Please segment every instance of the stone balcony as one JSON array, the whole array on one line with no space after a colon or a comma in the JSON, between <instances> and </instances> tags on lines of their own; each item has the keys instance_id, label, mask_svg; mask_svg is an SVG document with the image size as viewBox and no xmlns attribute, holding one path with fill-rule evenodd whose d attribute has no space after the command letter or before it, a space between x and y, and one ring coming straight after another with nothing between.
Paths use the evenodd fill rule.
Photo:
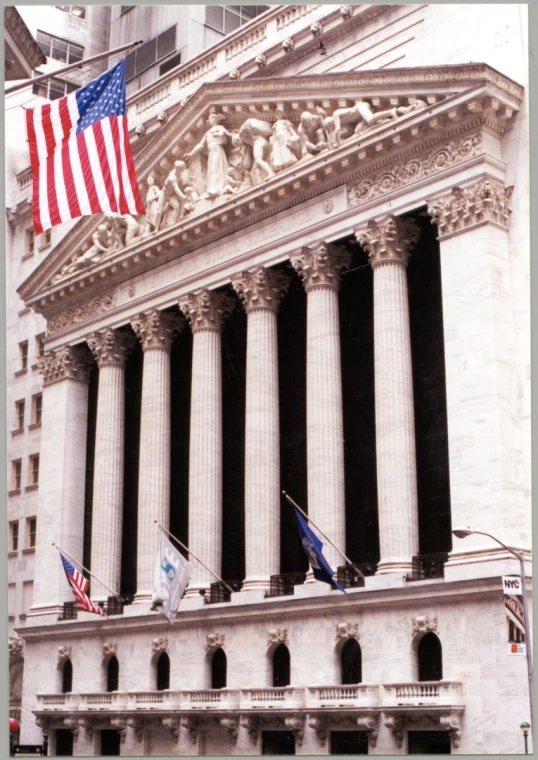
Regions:
<instances>
[{"instance_id":1,"label":"stone balcony","mask_svg":"<svg viewBox=\"0 0 538 760\"><path fill-rule=\"evenodd\" d=\"M357 685L313 686L307 688L306 705L309 709L340 708L346 709L353 708L366 708L377 707L379 703L379 685L370 683L362 683Z\"/></svg>"},{"instance_id":2,"label":"stone balcony","mask_svg":"<svg viewBox=\"0 0 538 760\"><path fill-rule=\"evenodd\" d=\"M441 708L449 706L463 706L462 691L462 683L453 681L433 681L431 682L406 682L387 684L382 685L384 691L382 706L389 708L399 707L418 708L425 706L429 706Z\"/></svg>"}]
</instances>

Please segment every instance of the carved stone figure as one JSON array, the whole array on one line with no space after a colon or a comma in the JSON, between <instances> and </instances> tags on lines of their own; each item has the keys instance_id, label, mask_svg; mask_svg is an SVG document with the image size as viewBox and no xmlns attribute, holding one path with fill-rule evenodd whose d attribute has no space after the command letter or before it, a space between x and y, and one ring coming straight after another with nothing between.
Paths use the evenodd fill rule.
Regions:
<instances>
[{"instance_id":1,"label":"carved stone figure","mask_svg":"<svg viewBox=\"0 0 538 760\"><path fill-rule=\"evenodd\" d=\"M185 162L181 161L175 161L173 170L168 175L160 191L155 220L155 232L159 230L162 224L164 214L167 213L167 226L175 223L192 209L192 204L188 201L193 198L193 189L184 183L184 174L187 168Z\"/></svg>"},{"instance_id":2,"label":"carved stone figure","mask_svg":"<svg viewBox=\"0 0 538 760\"><path fill-rule=\"evenodd\" d=\"M183 156L187 162L191 161L197 153L207 154L207 178L206 189L203 198L213 198L226 193L231 194L233 191L228 181L228 161L226 156L225 147L233 135L220 123L225 117L211 110L207 122L209 128L200 142L188 153Z\"/></svg>"},{"instance_id":3,"label":"carved stone figure","mask_svg":"<svg viewBox=\"0 0 538 760\"><path fill-rule=\"evenodd\" d=\"M318 113L313 114L308 111L302 113L300 119L300 124L298 128L298 133L301 143L301 152L303 157L309 155L314 155L327 149L327 137L323 125L323 118L325 115L324 109L318 109Z\"/></svg>"},{"instance_id":4,"label":"carved stone figure","mask_svg":"<svg viewBox=\"0 0 538 760\"><path fill-rule=\"evenodd\" d=\"M112 250L112 245L111 232L106 224L100 224L95 232L92 236L92 245L83 254L73 257L67 264L63 266L59 273L52 279L52 283L56 282L66 277L74 272L84 268L92 263L98 263L104 256L104 255Z\"/></svg>"},{"instance_id":5,"label":"carved stone figure","mask_svg":"<svg viewBox=\"0 0 538 760\"><path fill-rule=\"evenodd\" d=\"M276 108L276 114L277 119L273 126L273 136L271 152L271 162L275 172L279 172L292 166L298 161L301 156L301 141L292 124L286 117L283 108Z\"/></svg>"},{"instance_id":6,"label":"carved stone figure","mask_svg":"<svg viewBox=\"0 0 538 760\"><path fill-rule=\"evenodd\" d=\"M111 247L113 251L129 245L140 235L142 227L140 223L131 214L126 214L118 216L108 214L104 216L108 223L111 235Z\"/></svg>"},{"instance_id":7,"label":"carved stone figure","mask_svg":"<svg viewBox=\"0 0 538 760\"><path fill-rule=\"evenodd\" d=\"M270 124L261 120L254 118L248 118L241 126L239 130L239 137L243 142L252 147L253 160L251 173L252 179L254 184L258 184L268 177L273 176L274 172L267 160L269 149L269 138L272 133L272 128Z\"/></svg>"},{"instance_id":8,"label":"carved stone figure","mask_svg":"<svg viewBox=\"0 0 538 760\"><path fill-rule=\"evenodd\" d=\"M369 127L381 121L394 119L398 116L397 108L393 108L375 113L369 103L361 98L357 98L353 106L346 108L337 109L333 114L336 140L338 146L341 142L343 129L344 125L355 125L354 133L359 134Z\"/></svg>"},{"instance_id":9,"label":"carved stone figure","mask_svg":"<svg viewBox=\"0 0 538 760\"><path fill-rule=\"evenodd\" d=\"M155 229L157 220L160 192L160 188L156 185L154 175L150 174L147 179L147 190L145 202L146 208L146 226L143 234L150 234Z\"/></svg>"},{"instance_id":10,"label":"carved stone figure","mask_svg":"<svg viewBox=\"0 0 538 760\"><path fill-rule=\"evenodd\" d=\"M228 156L228 160L230 165L228 171L228 178L230 183L236 192L252 187L251 170L253 162L252 155L252 150L250 146L246 145L239 135L238 130L233 130L231 140L232 147Z\"/></svg>"}]
</instances>

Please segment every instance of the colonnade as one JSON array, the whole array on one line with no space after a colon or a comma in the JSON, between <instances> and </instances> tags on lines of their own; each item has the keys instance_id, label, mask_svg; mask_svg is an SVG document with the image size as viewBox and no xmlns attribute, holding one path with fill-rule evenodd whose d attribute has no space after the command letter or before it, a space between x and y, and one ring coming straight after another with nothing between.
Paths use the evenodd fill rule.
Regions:
<instances>
[{"instance_id":1,"label":"colonnade","mask_svg":"<svg viewBox=\"0 0 538 760\"><path fill-rule=\"evenodd\" d=\"M153 309L138 316L131 323L144 351L138 507L137 586L135 601L148 601L151 595L156 544L155 519L168 528L170 465L170 353L173 336L188 323L193 334L192 379L189 460L189 548L220 576L222 544L222 428L221 329L234 301L224 294L204 289L180 297L178 305L185 318ZM418 549L418 519L411 360L406 274L409 249L419 236L413 223L390 216L381 222L365 225L355 231L358 240L368 253L374 273L376 435L381 558L377 572L407 572ZM288 284L283 273L259 265L230 279L247 313L245 456L245 548L246 576L243 589L267 589L271 575L279 573L280 519L279 413L277 311ZM303 249L289 258L307 293L307 470L309 515L337 547L345 548L344 438L338 295L341 274L350 266L350 255L346 249L323 243ZM99 366L92 527L91 571L112 589L119 589L121 560L121 527L123 498L124 382L125 361L135 336L106 327L86 340ZM206 570L196 567L187 594L195 594L214 580ZM326 544L325 554L332 567L343 562L335 550ZM92 595L97 599L107 597L107 591L95 589Z\"/></svg>"}]
</instances>

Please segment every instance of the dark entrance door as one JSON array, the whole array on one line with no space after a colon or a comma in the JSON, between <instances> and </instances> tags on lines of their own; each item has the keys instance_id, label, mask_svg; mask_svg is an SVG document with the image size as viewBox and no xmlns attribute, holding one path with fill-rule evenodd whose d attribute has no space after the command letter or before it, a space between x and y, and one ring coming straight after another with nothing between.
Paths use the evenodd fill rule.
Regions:
<instances>
[{"instance_id":1,"label":"dark entrance door","mask_svg":"<svg viewBox=\"0 0 538 760\"><path fill-rule=\"evenodd\" d=\"M408 731L408 754L451 754L450 734L446 731Z\"/></svg>"},{"instance_id":2,"label":"dark entrance door","mask_svg":"<svg viewBox=\"0 0 538 760\"><path fill-rule=\"evenodd\" d=\"M331 754L336 755L349 755L368 754L368 737L366 732L354 731L331 731Z\"/></svg>"},{"instance_id":3,"label":"dark entrance door","mask_svg":"<svg viewBox=\"0 0 538 760\"><path fill-rule=\"evenodd\" d=\"M116 730L105 729L101 731L101 756L120 756L120 733Z\"/></svg>"},{"instance_id":4,"label":"dark entrance door","mask_svg":"<svg viewBox=\"0 0 538 760\"><path fill-rule=\"evenodd\" d=\"M276 731L266 731L262 733L262 755L295 755L295 737L292 732Z\"/></svg>"},{"instance_id":5,"label":"dark entrance door","mask_svg":"<svg viewBox=\"0 0 538 760\"><path fill-rule=\"evenodd\" d=\"M67 729L56 729L56 756L73 756L73 734L71 730Z\"/></svg>"}]
</instances>

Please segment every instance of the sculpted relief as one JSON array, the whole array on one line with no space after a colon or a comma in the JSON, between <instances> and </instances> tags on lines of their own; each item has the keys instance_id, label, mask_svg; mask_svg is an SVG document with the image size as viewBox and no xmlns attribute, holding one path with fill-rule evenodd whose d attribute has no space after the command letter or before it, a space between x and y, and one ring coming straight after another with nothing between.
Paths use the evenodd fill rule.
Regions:
<instances>
[{"instance_id":1,"label":"sculpted relief","mask_svg":"<svg viewBox=\"0 0 538 760\"><path fill-rule=\"evenodd\" d=\"M384 122L389 122L426 106L424 101L416 99L409 105L376 111L366 99L357 98L352 106L336 109L330 116L320 105L292 118L281 105L267 118L249 117L236 129L226 125L227 116L211 106L204 131L192 148L171 165L165 158L146 176L145 215L138 217L127 215L106 215L86 244L74 254L53 279L53 284L95 264L134 242L175 224L195 212L207 212L215 201L226 200L243 191L263 183L269 178L323 152L336 148L344 142Z\"/></svg>"}]
</instances>

